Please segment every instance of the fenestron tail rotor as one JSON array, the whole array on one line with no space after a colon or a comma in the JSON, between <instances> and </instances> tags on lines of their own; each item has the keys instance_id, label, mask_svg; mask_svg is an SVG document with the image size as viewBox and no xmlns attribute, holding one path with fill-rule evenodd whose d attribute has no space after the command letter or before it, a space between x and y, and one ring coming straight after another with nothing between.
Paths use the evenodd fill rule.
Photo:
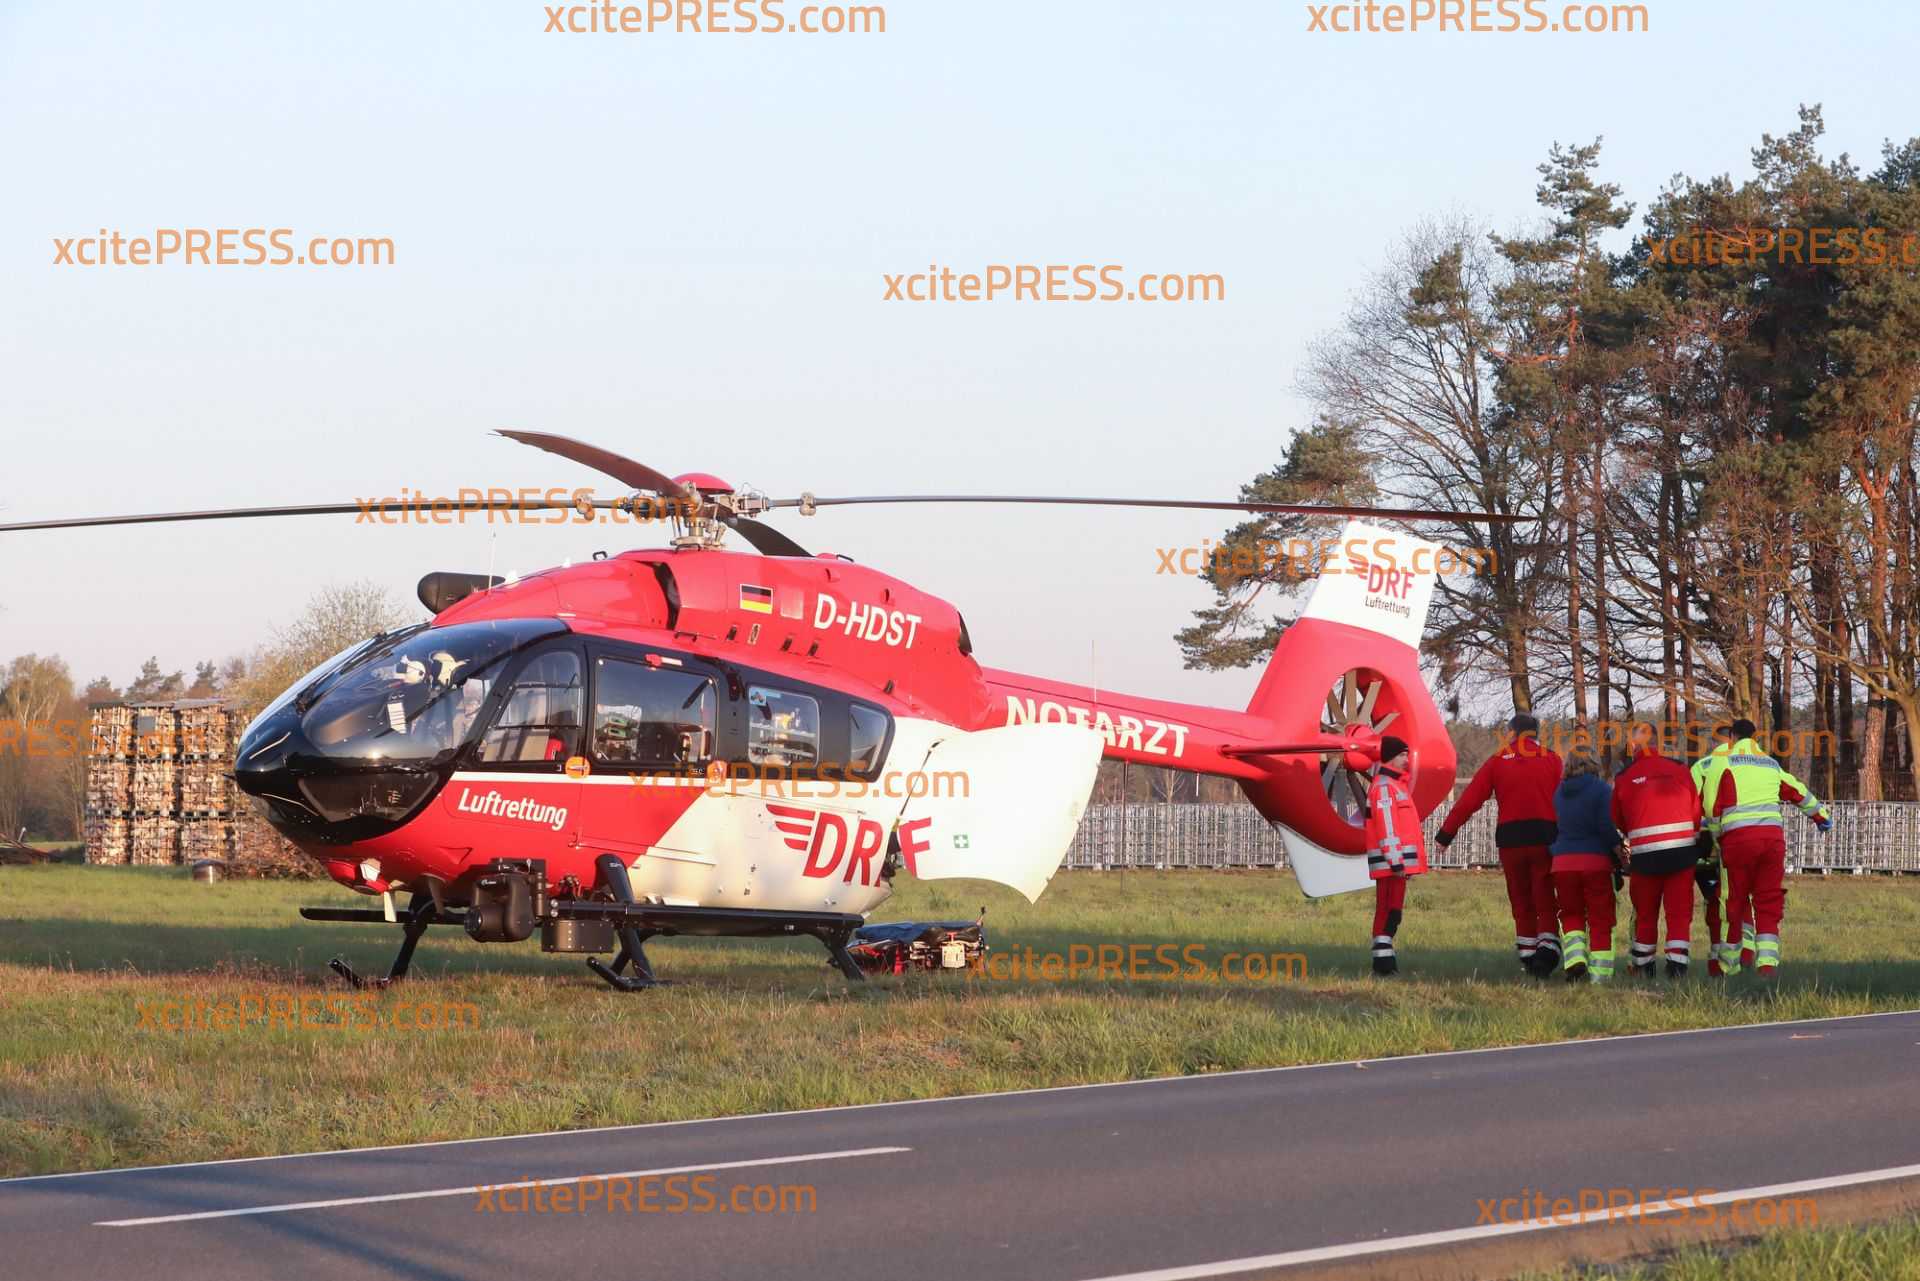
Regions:
<instances>
[{"instance_id":1,"label":"fenestron tail rotor","mask_svg":"<svg viewBox=\"0 0 1920 1281\"><path fill-rule=\"evenodd\" d=\"M1385 681L1375 673L1349 669L1336 681L1327 698L1328 717L1322 722L1322 731L1330 735L1344 735L1373 745L1372 758L1349 751L1328 751L1323 761L1322 784L1330 803L1348 822L1359 823L1366 809L1368 770L1378 755L1378 744L1389 726L1399 718L1398 710L1375 716ZM1364 761L1368 769L1358 768Z\"/></svg>"}]
</instances>

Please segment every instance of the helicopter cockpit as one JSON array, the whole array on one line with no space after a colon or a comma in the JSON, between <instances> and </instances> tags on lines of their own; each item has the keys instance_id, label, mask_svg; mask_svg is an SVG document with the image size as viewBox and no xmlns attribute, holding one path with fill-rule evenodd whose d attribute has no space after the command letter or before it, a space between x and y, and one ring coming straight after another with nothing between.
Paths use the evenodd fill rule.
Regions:
<instances>
[{"instance_id":1,"label":"helicopter cockpit","mask_svg":"<svg viewBox=\"0 0 1920 1281\"><path fill-rule=\"evenodd\" d=\"M400 825L438 788L469 738L508 659L530 645L568 630L556 619L512 619L433 628L423 625L383 636L335 657L277 700L246 731L236 757L236 779L242 789L268 803L269 819L290 836L331 842L362 840Z\"/></svg>"}]
</instances>

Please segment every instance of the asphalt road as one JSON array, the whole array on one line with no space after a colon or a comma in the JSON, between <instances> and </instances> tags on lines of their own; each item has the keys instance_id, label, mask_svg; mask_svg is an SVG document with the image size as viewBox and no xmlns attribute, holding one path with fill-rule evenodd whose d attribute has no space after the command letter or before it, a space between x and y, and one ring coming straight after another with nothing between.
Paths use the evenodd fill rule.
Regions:
<instances>
[{"instance_id":1,"label":"asphalt road","mask_svg":"<svg viewBox=\"0 0 1920 1281\"><path fill-rule=\"evenodd\" d=\"M1741 1189L1920 1164L1920 1012L650 1126L0 1181L0 1278L336 1278L663 1277L726 1280L770 1275L1075 1281L1138 1274L1171 1277L1232 1275L1221 1263L1451 1231L1482 1234L1483 1202L1535 1191L1572 1198L1581 1188ZM526 1191L495 1194L489 1211L476 1185L679 1170L682 1208L672 1209L667 1175L626 1187L653 1196L656 1209L520 1210ZM719 1205L752 1184L812 1185L814 1210L691 1212L706 1190Z\"/></svg>"}]
</instances>

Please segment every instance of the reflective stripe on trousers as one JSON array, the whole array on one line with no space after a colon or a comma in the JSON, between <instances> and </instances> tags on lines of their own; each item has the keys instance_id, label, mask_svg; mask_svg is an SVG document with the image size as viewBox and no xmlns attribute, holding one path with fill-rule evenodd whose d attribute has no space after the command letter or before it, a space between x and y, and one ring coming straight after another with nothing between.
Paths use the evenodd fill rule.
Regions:
<instances>
[{"instance_id":1,"label":"reflective stripe on trousers","mask_svg":"<svg viewBox=\"0 0 1920 1281\"><path fill-rule=\"evenodd\" d=\"M1564 964L1569 968L1578 964L1586 964L1588 960L1588 943L1586 931L1572 930L1563 934L1564 952Z\"/></svg>"}]
</instances>

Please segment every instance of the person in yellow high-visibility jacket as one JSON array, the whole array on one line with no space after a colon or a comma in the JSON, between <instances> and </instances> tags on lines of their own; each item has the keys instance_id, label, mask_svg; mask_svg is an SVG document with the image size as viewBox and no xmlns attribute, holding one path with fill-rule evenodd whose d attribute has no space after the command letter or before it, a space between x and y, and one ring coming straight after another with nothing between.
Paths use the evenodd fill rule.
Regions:
<instances>
[{"instance_id":1,"label":"person in yellow high-visibility jacket","mask_svg":"<svg viewBox=\"0 0 1920 1281\"><path fill-rule=\"evenodd\" d=\"M1753 722L1740 720L1731 727L1735 738L1724 765L1709 771L1718 778L1712 795L1703 795L1707 813L1715 817L1728 884L1728 937L1753 938L1752 959L1761 978L1772 977L1780 962L1779 928L1785 903L1784 869L1786 850L1781 804L1790 802L1806 814L1823 835L1832 829L1832 815L1827 806L1756 743ZM1748 962L1748 952L1729 941L1722 948L1723 966L1730 975Z\"/></svg>"}]
</instances>

